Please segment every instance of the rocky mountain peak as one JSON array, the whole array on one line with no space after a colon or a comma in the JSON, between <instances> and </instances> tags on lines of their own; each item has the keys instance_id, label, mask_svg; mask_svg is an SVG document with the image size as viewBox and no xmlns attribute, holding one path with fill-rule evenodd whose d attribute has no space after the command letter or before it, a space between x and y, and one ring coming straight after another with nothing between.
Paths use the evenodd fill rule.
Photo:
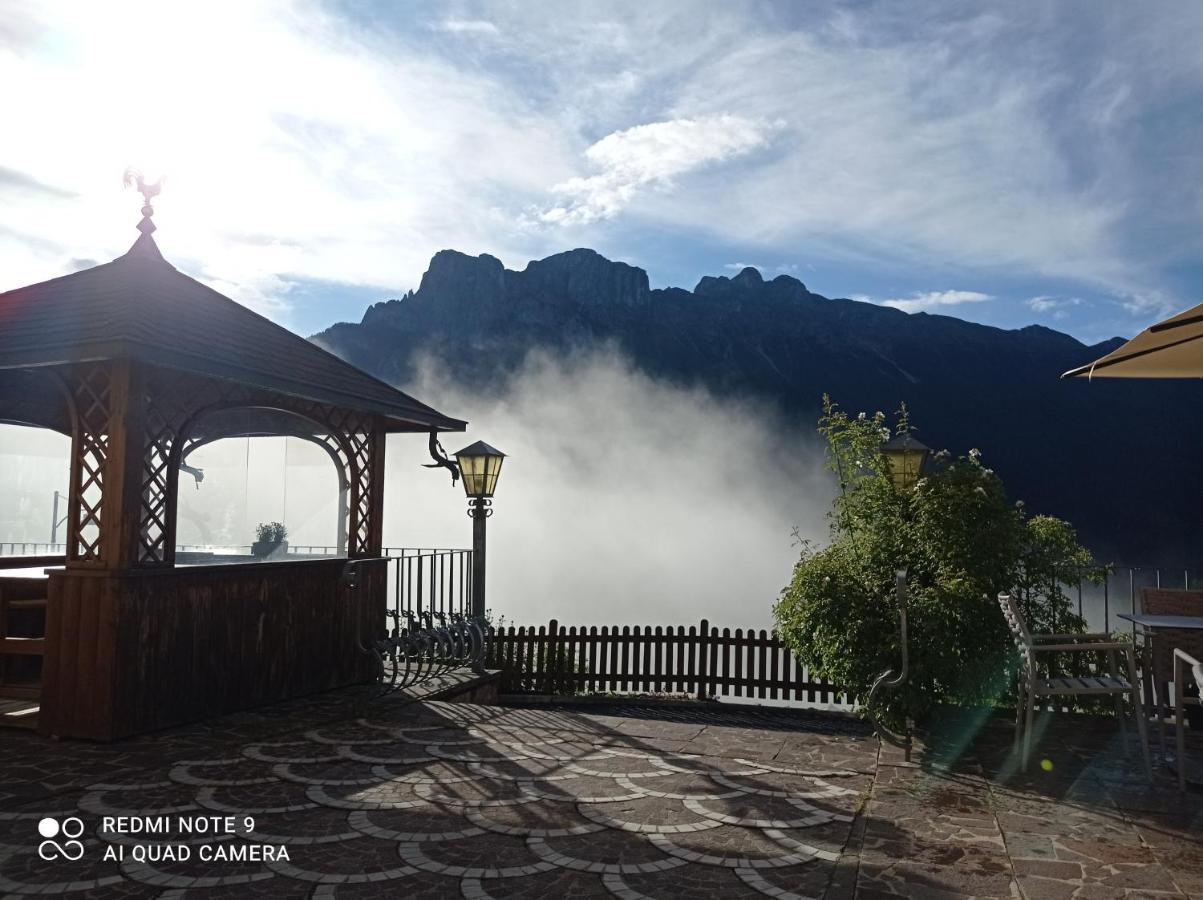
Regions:
<instances>
[{"instance_id":1,"label":"rocky mountain peak","mask_svg":"<svg viewBox=\"0 0 1203 900\"><path fill-rule=\"evenodd\" d=\"M482 254L475 257L453 250L441 250L432 258L427 271L422 278L419 292L426 296L441 296L453 301L476 299L482 301L501 298L505 289L504 279L505 270L501 260L488 254Z\"/></svg>"},{"instance_id":2,"label":"rocky mountain peak","mask_svg":"<svg viewBox=\"0 0 1203 900\"><path fill-rule=\"evenodd\" d=\"M753 267L744 267L735 277L719 276L703 276L694 289L694 294L702 296L721 295L730 293L745 294L759 291L765 286L765 282L759 270Z\"/></svg>"},{"instance_id":3,"label":"rocky mountain peak","mask_svg":"<svg viewBox=\"0 0 1203 900\"><path fill-rule=\"evenodd\" d=\"M758 287L764 283L764 279L758 269L749 266L742 269L732 280L732 284L742 287Z\"/></svg>"},{"instance_id":4,"label":"rocky mountain peak","mask_svg":"<svg viewBox=\"0 0 1203 900\"><path fill-rule=\"evenodd\" d=\"M1088 348L1070 336L1040 326L1005 330L938 315L911 314L869 303L824 298L785 274L766 281L756 268L700 280L693 293L676 287L650 291L647 272L581 247L531 263L522 271L507 270L497 258L444 251L434 256L418 291L403 301L373 306L361 324L336 325L317 339L360 367L402 385L416 378L419 360L438 357L451 376L468 384L519 370L532 349L558 354L613 344L646 374L756 403L769 400L797 424L815 420L818 399L827 391L849 410L893 409L905 400L932 441L951 448L979 447L1030 509L1067 517L1100 555L1118 546L1124 555L1163 560L1197 553L1197 513L1203 494L1191 478L1203 430L1196 417L1181 415L1195 401L1192 384L1089 383L1059 380L1061 373L1113 350L1115 340ZM1155 497L1155 513L1117 521L1115 509L1147 510ZM1156 465L1126 465L1117 481L1115 460L1157 460ZM1107 441L1108 454L1097 453L1100 440Z\"/></svg>"},{"instance_id":5,"label":"rocky mountain peak","mask_svg":"<svg viewBox=\"0 0 1203 900\"><path fill-rule=\"evenodd\" d=\"M561 299L580 304L595 305L617 304L627 306L641 306L646 304L651 293L647 273L642 269L620 262L609 260L591 249L577 248L536 261L532 261L520 275L525 288L552 299Z\"/></svg>"}]
</instances>

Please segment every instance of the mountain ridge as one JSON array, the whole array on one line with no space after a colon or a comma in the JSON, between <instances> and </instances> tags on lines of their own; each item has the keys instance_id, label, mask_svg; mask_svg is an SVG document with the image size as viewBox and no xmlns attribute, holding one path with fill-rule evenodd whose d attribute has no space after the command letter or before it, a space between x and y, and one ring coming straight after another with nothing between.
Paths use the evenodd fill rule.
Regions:
<instances>
[{"instance_id":1,"label":"mountain ridge","mask_svg":"<svg viewBox=\"0 0 1203 900\"><path fill-rule=\"evenodd\" d=\"M821 395L827 392L847 410L892 410L905 400L927 443L961 452L977 446L1030 509L1070 518L1099 553L1151 559L1195 553L1194 510L1203 499L1203 487L1182 488L1194 466L1190 450L1203 444L1203 428L1181 413L1194 399L1186 384L1060 381L1060 373L1104 355L1123 341L1118 337L1090 345L1041 324L1008 330L927 312L911 313L849 298L826 298L786 273L767 281L751 266L732 276L702 276L692 291L677 287L651 288L644 269L607 259L589 248L578 248L529 262L523 270L508 270L496 257L443 250L436 253L416 292L369 306L360 323L337 323L312 338L366 371L403 386L413 380L422 356L438 358L454 379L492 385L518 369L533 348L561 354L612 342L646 374L732 397L770 398L792 419L813 422ZM1117 507L1145 511L1143 523L1114 522ZM1120 458L1144 463L1124 468Z\"/></svg>"}]
</instances>

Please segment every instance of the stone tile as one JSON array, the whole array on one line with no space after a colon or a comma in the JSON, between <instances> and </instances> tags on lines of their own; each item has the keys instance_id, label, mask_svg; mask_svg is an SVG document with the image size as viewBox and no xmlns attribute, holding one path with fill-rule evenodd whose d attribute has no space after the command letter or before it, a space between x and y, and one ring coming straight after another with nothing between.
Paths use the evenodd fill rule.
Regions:
<instances>
[{"instance_id":1,"label":"stone tile","mask_svg":"<svg viewBox=\"0 0 1203 900\"><path fill-rule=\"evenodd\" d=\"M488 707L437 702L373 702L353 689L111 745L84 745L15 732L0 763L0 894L38 891L69 896L259 897L665 897L990 898L1079 898L1203 896L1203 793L1179 794L1164 771L1150 788L1116 741L1112 720L1056 715L1042 725L1040 748L1053 770L1016 771L1007 721L978 712L950 713L944 729L917 741L913 765L842 718L825 734L813 714L787 725L718 705L606 712L607 706ZM224 846L285 845L289 860L106 862L100 859L106 845L133 847L138 837L96 834L102 814L167 814L253 817L253 831L222 837ZM85 859L50 867L36 854L36 822L48 814L86 821Z\"/></svg>"},{"instance_id":2,"label":"stone tile","mask_svg":"<svg viewBox=\"0 0 1203 900\"><path fill-rule=\"evenodd\" d=\"M1192 896L1203 897L1203 831L1194 820L1176 819L1172 827L1137 824L1136 828L1142 839L1151 849L1152 854L1171 876L1179 889Z\"/></svg>"},{"instance_id":3,"label":"stone tile","mask_svg":"<svg viewBox=\"0 0 1203 900\"><path fill-rule=\"evenodd\" d=\"M860 869L860 897L893 896L939 900L946 898L976 897L980 900L1010 900L1014 881L1007 858L1003 853L984 853L956 848L948 848L938 856L921 855L909 858L884 858L866 852L862 857Z\"/></svg>"}]
</instances>

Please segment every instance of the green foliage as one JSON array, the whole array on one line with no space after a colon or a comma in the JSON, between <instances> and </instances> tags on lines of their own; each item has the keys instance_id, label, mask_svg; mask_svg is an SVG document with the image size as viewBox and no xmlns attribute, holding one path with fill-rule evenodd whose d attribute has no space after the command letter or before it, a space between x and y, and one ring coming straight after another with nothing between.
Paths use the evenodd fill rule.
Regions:
<instances>
[{"instance_id":1,"label":"green foliage","mask_svg":"<svg viewBox=\"0 0 1203 900\"><path fill-rule=\"evenodd\" d=\"M287 529L285 525L279 522L260 523L256 528L256 542L279 543L286 539L287 535Z\"/></svg>"},{"instance_id":2,"label":"green foliage","mask_svg":"<svg viewBox=\"0 0 1203 900\"><path fill-rule=\"evenodd\" d=\"M1072 598L1065 592L1065 583L1081 580L1099 584L1106 578L1106 568L1095 564L1090 553L1078 543L1076 532L1069 523L1049 516L1035 516L1028 520L1028 539L1023 562L1015 578L1014 589L1031 632L1063 633L1084 631L1086 622L1075 612L1076 597Z\"/></svg>"},{"instance_id":3,"label":"green foliage","mask_svg":"<svg viewBox=\"0 0 1203 900\"><path fill-rule=\"evenodd\" d=\"M954 459L945 450L935 455L915 487L905 490L895 487L880 446L891 436L884 414L849 416L826 396L819 430L828 442L828 466L836 473L841 489L830 514L832 542L823 549L805 543L791 579L775 609L779 631L799 656L821 677L845 686L863 704L874 679L886 668L898 669L901 659L894 586L896 569L907 569L910 674L906 686L874 698L874 713L895 726L908 716L920 718L939 703L989 703L1008 690L1012 645L995 597L1001 591L1016 591L1033 610L1033 631L1055 621L1060 631L1082 630L1058 581L1092 563L1069 524L1047 516L1026 517L1022 504L1010 504L1000 478L983 464L978 450ZM912 430L905 407L896 416L897 433Z\"/></svg>"}]
</instances>

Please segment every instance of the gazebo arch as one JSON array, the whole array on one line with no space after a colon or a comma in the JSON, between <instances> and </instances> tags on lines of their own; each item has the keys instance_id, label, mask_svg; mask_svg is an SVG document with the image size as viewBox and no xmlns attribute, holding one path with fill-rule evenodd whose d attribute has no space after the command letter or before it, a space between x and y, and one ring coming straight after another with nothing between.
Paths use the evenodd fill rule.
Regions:
<instances>
[{"instance_id":1,"label":"gazebo arch","mask_svg":"<svg viewBox=\"0 0 1203 900\"><path fill-rule=\"evenodd\" d=\"M174 443L168 467L169 478L168 495L172 503L178 503L178 475L191 453L215 441L233 438L280 436L295 438L312 443L320 448L329 456L336 470L339 491L337 516L336 551L339 556L348 554L348 537L355 529L350 520L351 504L349 498L354 487L364 485L353 459L353 448L341 435L319 421L301 413L273 408L235 406L220 404L213 408L200 411L180 428L181 438ZM169 517L174 524L176 517L174 509ZM216 423L208 421L216 417L222 420ZM174 530L169 545L174 543Z\"/></svg>"},{"instance_id":2,"label":"gazebo arch","mask_svg":"<svg viewBox=\"0 0 1203 900\"><path fill-rule=\"evenodd\" d=\"M107 739L374 677L373 662L357 651L385 629L385 568L381 556L385 438L389 434L463 431L466 425L391 387L180 272L164 260L154 241L148 204L132 249L112 262L0 295L0 419L32 423L72 434L66 558L48 577L40 728L56 734ZM252 566L175 566L175 524L179 466L190 449L211 434L277 434L288 416L287 433L320 443L341 463L340 484L347 485L347 557L363 561L353 596L340 586L342 560L299 560Z\"/></svg>"}]
</instances>

